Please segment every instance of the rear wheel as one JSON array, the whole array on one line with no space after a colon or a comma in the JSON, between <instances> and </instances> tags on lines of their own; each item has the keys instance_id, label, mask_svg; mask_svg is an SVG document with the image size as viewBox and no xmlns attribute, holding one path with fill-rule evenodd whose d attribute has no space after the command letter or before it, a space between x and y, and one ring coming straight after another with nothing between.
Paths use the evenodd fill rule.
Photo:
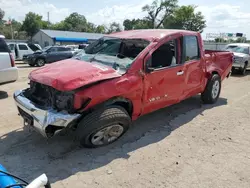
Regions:
<instances>
[{"instance_id":1,"label":"rear wheel","mask_svg":"<svg viewBox=\"0 0 250 188\"><path fill-rule=\"evenodd\" d=\"M247 64L246 62L244 66L241 70L241 74L244 75L246 74Z\"/></svg>"},{"instance_id":2,"label":"rear wheel","mask_svg":"<svg viewBox=\"0 0 250 188\"><path fill-rule=\"evenodd\" d=\"M36 61L36 65L40 67L45 65L45 60L43 59L37 59Z\"/></svg>"},{"instance_id":3,"label":"rear wheel","mask_svg":"<svg viewBox=\"0 0 250 188\"><path fill-rule=\"evenodd\" d=\"M79 123L76 132L77 130L77 138L80 142L81 145L86 147L93 148L104 146L112 143L121 137L128 129L131 123L131 119L129 115L126 110L122 107L118 106L110 106L99 110L95 111L88 115Z\"/></svg>"},{"instance_id":4,"label":"rear wheel","mask_svg":"<svg viewBox=\"0 0 250 188\"><path fill-rule=\"evenodd\" d=\"M201 98L204 103L207 104L212 104L216 102L217 102L218 99L220 94L221 88L221 79L219 75L218 74L214 74L210 80L208 82L204 92L201 94Z\"/></svg>"}]
</instances>

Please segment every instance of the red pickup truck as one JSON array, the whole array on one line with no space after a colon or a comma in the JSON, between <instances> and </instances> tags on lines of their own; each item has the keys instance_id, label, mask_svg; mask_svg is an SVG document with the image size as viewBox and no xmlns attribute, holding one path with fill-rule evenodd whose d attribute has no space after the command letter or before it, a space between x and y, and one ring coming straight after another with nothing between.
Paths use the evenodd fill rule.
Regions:
<instances>
[{"instance_id":1,"label":"red pickup truck","mask_svg":"<svg viewBox=\"0 0 250 188\"><path fill-rule=\"evenodd\" d=\"M14 92L14 98L20 114L24 120L24 124L33 127L46 137L51 137L65 128L75 130L77 137L82 145L88 147L98 147L112 143L124 134L128 129L132 121L145 114L174 104L200 93L203 102L211 104L216 102L220 94L221 88L221 81L230 75L234 55L230 52L218 51L204 51L201 35L196 32L177 30L134 30L110 34L92 43L82 52L73 58L57 62L32 71L29 76L30 82L30 87L24 90Z\"/></svg>"}]
</instances>

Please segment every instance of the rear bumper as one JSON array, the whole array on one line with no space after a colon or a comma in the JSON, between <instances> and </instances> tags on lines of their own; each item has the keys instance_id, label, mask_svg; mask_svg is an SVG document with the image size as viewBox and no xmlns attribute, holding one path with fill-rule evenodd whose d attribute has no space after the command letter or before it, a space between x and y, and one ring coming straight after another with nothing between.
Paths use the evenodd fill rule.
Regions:
<instances>
[{"instance_id":1,"label":"rear bumper","mask_svg":"<svg viewBox=\"0 0 250 188\"><path fill-rule=\"evenodd\" d=\"M19 111L19 114L23 117L24 121L24 124L30 126L34 127L36 131L37 131L45 137L50 137L54 135L56 133L69 126L69 125L80 117L80 114L69 114L66 112L57 112L56 110L50 109L42 109L36 106L33 102L28 99L23 95L23 91L16 91L14 94L14 99ZM50 132L52 127L54 132Z\"/></svg>"},{"instance_id":2,"label":"rear bumper","mask_svg":"<svg viewBox=\"0 0 250 188\"><path fill-rule=\"evenodd\" d=\"M18 71L17 67L12 67L10 68L5 69L1 70L0 71L0 84L2 84L16 81L18 78Z\"/></svg>"}]
</instances>

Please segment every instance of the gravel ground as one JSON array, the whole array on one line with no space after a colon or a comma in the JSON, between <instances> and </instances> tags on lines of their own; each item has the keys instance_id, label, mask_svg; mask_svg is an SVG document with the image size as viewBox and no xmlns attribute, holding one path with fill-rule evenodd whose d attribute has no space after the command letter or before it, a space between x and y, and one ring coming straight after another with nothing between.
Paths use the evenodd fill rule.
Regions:
<instances>
[{"instance_id":1,"label":"gravel ground","mask_svg":"<svg viewBox=\"0 0 250 188\"><path fill-rule=\"evenodd\" d=\"M11 172L30 181L41 174L46 173L50 179L53 187L144 187L179 187L183 188L212 187L232 187L239 188L250 187L250 130L249 126L250 116L250 74L243 77L234 75L224 82L221 97L216 105L201 105L198 95L179 104L158 111L139 119L123 138L109 146L97 149L90 149L80 148L74 140L74 133L64 136L56 136L48 141L32 130L24 129L22 119L17 115L17 111L12 98L12 94L15 90L27 87L27 75L33 69L23 64L18 64L20 76L18 82L0 86L0 162Z\"/></svg>"}]
</instances>

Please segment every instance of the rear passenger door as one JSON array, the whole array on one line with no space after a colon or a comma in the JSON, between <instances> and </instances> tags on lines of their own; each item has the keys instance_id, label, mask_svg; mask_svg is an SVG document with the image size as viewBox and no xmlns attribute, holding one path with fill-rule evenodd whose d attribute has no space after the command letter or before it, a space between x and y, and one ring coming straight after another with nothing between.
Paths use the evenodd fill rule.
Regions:
<instances>
[{"instance_id":1,"label":"rear passenger door","mask_svg":"<svg viewBox=\"0 0 250 188\"><path fill-rule=\"evenodd\" d=\"M205 64L204 64L202 59L201 58L201 54L198 37L194 35L183 36L183 57L184 67L183 72L184 70L185 81L183 86L184 88L183 95L183 99L184 99L197 94L200 93L201 88L203 80L205 68Z\"/></svg>"},{"instance_id":2,"label":"rear passenger door","mask_svg":"<svg viewBox=\"0 0 250 188\"><path fill-rule=\"evenodd\" d=\"M72 54L71 49L72 48L59 47L58 50L58 57L57 57L59 62L59 60L61 60L73 57L70 55Z\"/></svg>"},{"instance_id":3,"label":"rear passenger door","mask_svg":"<svg viewBox=\"0 0 250 188\"><path fill-rule=\"evenodd\" d=\"M0 71L5 70L3 69L11 68L11 63L9 51L10 53L10 51L7 45L4 40L4 38L0 38Z\"/></svg>"}]
</instances>

